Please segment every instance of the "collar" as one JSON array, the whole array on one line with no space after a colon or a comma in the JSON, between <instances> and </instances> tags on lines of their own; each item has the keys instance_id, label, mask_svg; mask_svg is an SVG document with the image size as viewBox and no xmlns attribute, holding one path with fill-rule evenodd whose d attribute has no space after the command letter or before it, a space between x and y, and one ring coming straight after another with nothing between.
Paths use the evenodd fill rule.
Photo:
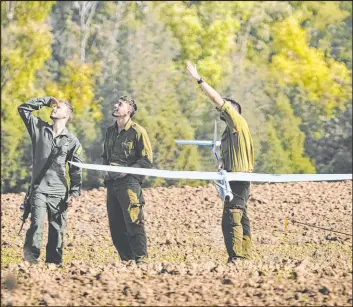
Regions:
<instances>
[{"instance_id":1,"label":"collar","mask_svg":"<svg viewBox=\"0 0 353 307\"><path fill-rule=\"evenodd\" d=\"M69 132L67 128L65 127L59 135L61 136L62 135L69 136ZM53 135L53 125L48 125L44 128L48 129Z\"/></svg>"},{"instance_id":2,"label":"collar","mask_svg":"<svg viewBox=\"0 0 353 307\"><path fill-rule=\"evenodd\" d=\"M125 127L121 130L125 130L125 131L129 130L133 123L130 117L129 119L124 126ZM118 131L118 126L116 120L115 123L115 127Z\"/></svg>"}]
</instances>

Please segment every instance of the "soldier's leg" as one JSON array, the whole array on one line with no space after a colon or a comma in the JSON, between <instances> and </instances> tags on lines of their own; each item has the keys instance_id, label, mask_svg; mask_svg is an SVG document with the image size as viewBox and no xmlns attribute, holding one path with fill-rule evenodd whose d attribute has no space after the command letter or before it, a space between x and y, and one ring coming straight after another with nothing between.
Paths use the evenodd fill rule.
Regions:
<instances>
[{"instance_id":1,"label":"soldier's leg","mask_svg":"<svg viewBox=\"0 0 353 307\"><path fill-rule=\"evenodd\" d=\"M124 218L123 212L114 191L113 183L107 183L107 208L109 224L112 240L114 245L117 250L122 261L134 260L134 256L132 251L130 245Z\"/></svg>"},{"instance_id":2,"label":"soldier's leg","mask_svg":"<svg viewBox=\"0 0 353 307\"><path fill-rule=\"evenodd\" d=\"M249 259L251 259L252 255L252 248L251 231L251 227L249 218L247 214L247 205L249 197L250 191L250 184L249 182L249 187L247 190L245 186L244 193L246 203L243 214L241 222L243 229L243 242L242 249L244 258Z\"/></svg>"},{"instance_id":3,"label":"soldier's leg","mask_svg":"<svg viewBox=\"0 0 353 307\"><path fill-rule=\"evenodd\" d=\"M248 182L231 182L230 184L233 194L233 199L229 202L225 202L222 220L222 227L225 243L229 257L229 261L235 258L243 258L243 225L241 221L243 217L243 214L248 196Z\"/></svg>"},{"instance_id":4,"label":"soldier's leg","mask_svg":"<svg viewBox=\"0 0 353 307\"><path fill-rule=\"evenodd\" d=\"M30 262L36 262L40 255L40 251L42 244L44 225L44 221L46 214L46 196L43 194L34 192L34 193L30 200L31 204L31 224L28 230L27 229L26 237L24 245L24 259Z\"/></svg>"},{"instance_id":5,"label":"soldier's leg","mask_svg":"<svg viewBox=\"0 0 353 307\"><path fill-rule=\"evenodd\" d=\"M243 213L242 219L241 222L243 229L243 236L242 249L244 258L249 259L251 259L252 253L252 248L251 231L250 222L249 218L247 214L247 209L245 209Z\"/></svg>"},{"instance_id":6,"label":"soldier's leg","mask_svg":"<svg viewBox=\"0 0 353 307\"><path fill-rule=\"evenodd\" d=\"M141 187L137 180L133 178L128 178L124 189L116 190L116 195L122 207L130 243L130 245L134 255L136 263L142 262L147 256L147 242L144 224L144 214L143 210L144 202Z\"/></svg>"},{"instance_id":7,"label":"soldier's leg","mask_svg":"<svg viewBox=\"0 0 353 307\"><path fill-rule=\"evenodd\" d=\"M46 248L46 262L49 263L62 264L63 240L64 234L67 224L67 212L65 206L65 198L62 196L51 195L47 195L48 221L48 242Z\"/></svg>"},{"instance_id":8,"label":"soldier's leg","mask_svg":"<svg viewBox=\"0 0 353 307\"><path fill-rule=\"evenodd\" d=\"M229 256L228 261L230 261L235 258L239 258L242 257L242 249L243 233L243 229L241 224L241 220L243 212L242 209L232 208L227 208L225 207L223 211L222 222L222 229L225 243L228 255Z\"/></svg>"}]
</instances>

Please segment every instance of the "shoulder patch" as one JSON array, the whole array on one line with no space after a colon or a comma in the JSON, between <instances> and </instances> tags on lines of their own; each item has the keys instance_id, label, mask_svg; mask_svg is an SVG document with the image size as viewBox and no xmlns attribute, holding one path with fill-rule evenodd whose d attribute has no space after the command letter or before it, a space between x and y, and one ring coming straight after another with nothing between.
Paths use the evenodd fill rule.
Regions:
<instances>
[{"instance_id":1,"label":"shoulder patch","mask_svg":"<svg viewBox=\"0 0 353 307\"><path fill-rule=\"evenodd\" d=\"M145 129L143 127L136 123L133 123L132 128L133 126L133 128L138 134L139 135L146 133L147 133Z\"/></svg>"},{"instance_id":2,"label":"shoulder patch","mask_svg":"<svg viewBox=\"0 0 353 307\"><path fill-rule=\"evenodd\" d=\"M82 151L82 147L81 144L77 150L76 149L76 154L79 155L81 155Z\"/></svg>"}]
</instances>

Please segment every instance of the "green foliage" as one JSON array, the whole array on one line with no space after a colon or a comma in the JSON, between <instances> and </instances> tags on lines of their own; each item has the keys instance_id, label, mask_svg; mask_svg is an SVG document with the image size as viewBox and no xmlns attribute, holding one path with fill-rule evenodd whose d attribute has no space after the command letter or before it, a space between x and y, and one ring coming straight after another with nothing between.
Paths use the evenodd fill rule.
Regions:
<instances>
[{"instance_id":1,"label":"green foliage","mask_svg":"<svg viewBox=\"0 0 353 307\"><path fill-rule=\"evenodd\" d=\"M352 173L352 103L348 109L340 113L337 117L333 118L325 123L323 131L323 136L320 138L312 138L308 137L306 142L308 143L306 151L308 155L314 157L316 161L317 169L318 173Z\"/></svg>"},{"instance_id":2,"label":"green foliage","mask_svg":"<svg viewBox=\"0 0 353 307\"><path fill-rule=\"evenodd\" d=\"M276 114L269 116L268 115L267 140L262 142L262 149L259 160L261 170L266 173L315 173L315 168L309 158L304 156L304 144L305 134L299 130L300 119L294 115L290 104L288 100L285 96L276 97Z\"/></svg>"},{"instance_id":3,"label":"green foliage","mask_svg":"<svg viewBox=\"0 0 353 307\"><path fill-rule=\"evenodd\" d=\"M83 15L82 5L73 2L1 1L2 48L1 71L2 104L1 108L2 132L2 191L19 191L29 180L32 155L30 141L17 111L18 104L35 97L49 95L69 100L75 108L75 117L69 128L80 140L83 145L85 163L100 163L105 130L114 122L111 113L112 105L120 95L132 95L137 101L138 111L134 120L147 129L153 147L154 167L163 169L214 170L214 160L209 148L176 145L174 139L212 139L214 120L218 120L218 138L225 124L219 120L219 114L185 70L185 61L189 60L196 64L200 74L223 96L231 96L240 103L254 139L256 172L277 173L351 172L352 160L351 122L352 28L352 3L342 1L246 1L188 1L178 2L100 1L89 19L90 10ZM84 188L96 187L102 184L101 176L93 171L85 171ZM147 178L146 185L174 184L175 181ZM50 109L44 108L35 114L48 121ZM179 182L178 184L204 184L205 182Z\"/></svg>"},{"instance_id":4,"label":"green foliage","mask_svg":"<svg viewBox=\"0 0 353 307\"><path fill-rule=\"evenodd\" d=\"M314 103L317 111L329 117L333 116L333 111L338 107L342 109L346 100L350 97L350 87L351 79L347 67L342 63L340 63L327 56L326 59L323 52L315 48L310 48L308 44L305 30L300 27L298 20L291 16L285 20L274 25L273 29L273 49L276 54L272 58L271 67L283 85L288 86L299 86L305 90L305 94L311 103Z\"/></svg>"},{"instance_id":5,"label":"green foliage","mask_svg":"<svg viewBox=\"0 0 353 307\"><path fill-rule=\"evenodd\" d=\"M93 66L89 64L83 63L82 64L77 57L72 60L68 60L60 70L61 76L58 83L48 83L46 87L46 92L51 96L69 100L74 109L75 114L71 129L84 145L89 145L96 137L97 123L101 120L102 116L99 103L93 99L95 99L94 88L94 79L91 77L99 72L99 65Z\"/></svg>"},{"instance_id":6,"label":"green foliage","mask_svg":"<svg viewBox=\"0 0 353 307\"><path fill-rule=\"evenodd\" d=\"M240 26L238 21L234 18L233 13L237 4L233 2L211 2L205 1L188 6L181 2L171 2L157 3L161 17L173 34L179 41L181 47L181 51L177 59L177 63L184 69L186 59L197 63L200 74L204 76L209 82L215 86L220 83L221 79L229 67L230 63L228 56L234 47L234 41L235 35Z\"/></svg>"},{"instance_id":7,"label":"green foliage","mask_svg":"<svg viewBox=\"0 0 353 307\"><path fill-rule=\"evenodd\" d=\"M2 132L1 138L2 172L2 190L21 189L26 178L28 178L28 168L31 162L31 152L29 149L29 138L26 134L26 129L19 116L16 108L23 102L33 97L45 94L40 88L36 87L36 74L44 65L46 60L50 58L52 37L51 29L46 20L53 4L52 2L47 2L40 4L37 2L16 2L11 4L7 3L1 3L2 9L7 13L5 20L2 19L2 31L1 42L2 46L1 69L1 110Z\"/></svg>"}]
</instances>

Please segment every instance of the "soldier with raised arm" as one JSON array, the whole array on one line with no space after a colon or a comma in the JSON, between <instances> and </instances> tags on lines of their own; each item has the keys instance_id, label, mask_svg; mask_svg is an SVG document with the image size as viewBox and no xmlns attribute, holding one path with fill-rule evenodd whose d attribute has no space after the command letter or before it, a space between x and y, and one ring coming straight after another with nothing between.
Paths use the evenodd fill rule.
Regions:
<instances>
[{"instance_id":1,"label":"soldier with raised arm","mask_svg":"<svg viewBox=\"0 0 353 307\"><path fill-rule=\"evenodd\" d=\"M220 117L227 125L222 135L221 144L221 158L218 164L218 169L223 169L229 172L252 172L254 165L254 153L252 137L246 121L241 114L241 105L231 98L222 98L219 93L208 84L204 79L200 77L195 66L187 61L187 69L192 77L197 80L197 82L205 93L215 105L217 110L220 111ZM231 181L230 184L233 194L233 198L230 202L225 200L222 221L222 229L225 243L229 258L227 262L232 262L237 259L250 259L251 255L252 245L250 227L250 222L247 213L247 202L249 197L250 187L250 182L246 181Z\"/></svg>"},{"instance_id":2,"label":"soldier with raised arm","mask_svg":"<svg viewBox=\"0 0 353 307\"><path fill-rule=\"evenodd\" d=\"M82 149L81 144L75 136L70 133L66 127L67 123L73 118L74 113L71 104L65 100L57 100L52 97L33 98L18 107L18 111L31 137L33 152L33 165L31 187L32 187L29 199L31 218L31 223L26 235L24 246L24 259L32 263L36 263L39 257L42 244L45 215L48 214L48 242L46 248L46 262L62 265L63 238L67 222L67 207L73 204L74 198L80 195L82 180L82 169L69 164L70 187L68 186L66 174L67 161L82 162L80 155ZM33 111L41 109L43 107L52 107L51 118L54 124L50 124L33 115Z\"/></svg>"}]
</instances>

